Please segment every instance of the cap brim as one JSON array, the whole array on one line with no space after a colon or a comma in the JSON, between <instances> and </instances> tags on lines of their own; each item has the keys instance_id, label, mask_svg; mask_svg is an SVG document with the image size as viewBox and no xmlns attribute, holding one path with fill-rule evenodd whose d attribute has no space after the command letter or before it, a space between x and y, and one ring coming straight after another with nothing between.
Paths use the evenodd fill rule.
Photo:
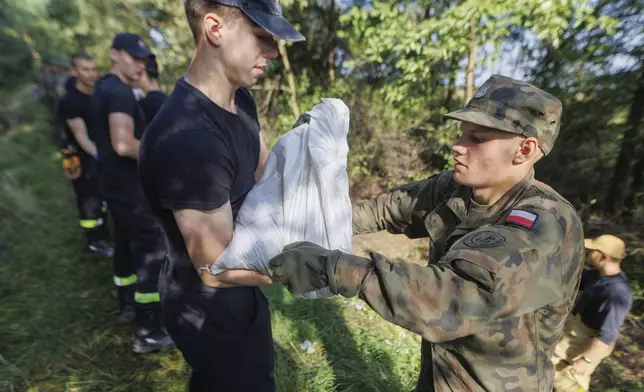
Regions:
<instances>
[{"instance_id":1,"label":"cap brim","mask_svg":"<svg viewBox=\"0 0 644 392\"><path fill-rule=\"evenodd\" d=\"M506 132L522 135L523 133L510 125L476 108L464 108L459 110L442 115L446 118L473 123L479 125L490 128Z\"/></svg>"},{"instance_id":2,"label":"cap brim","mask_svg":"<svg viewBox=\"0 0 644 392\"><path fill-rule=\"evenodd\" d=\"M585 248L588 249L593 250L597 250L597 248L593 240L591 239L585 239L584 242Z\"/></svg>"},{"instance_id":3,"label":"cap brim","mask_svg":"<svg viewBox=\"0 0 644 392\"><path fill-rule=\"evenodd\" d=\"M152 52L146 49L138 47L139 48L137 48L133 50L126 50L130 55L136 58L141 59L147 58L154 54L152 54Z\"/></svg>"},{"instance_id":4,"label":"cap brim","mask_svg":"<svg viewBox=\"0 0 644 392\"><path fill-rule=\"evenodd\" d=\"M254 9L242 9L243 12L254 22L272 35L280 39L288 41L294 41L294 42L307 40L294 26L292 26L284 17L277 15L273 15Z\"/></svg>"}]
</instances>

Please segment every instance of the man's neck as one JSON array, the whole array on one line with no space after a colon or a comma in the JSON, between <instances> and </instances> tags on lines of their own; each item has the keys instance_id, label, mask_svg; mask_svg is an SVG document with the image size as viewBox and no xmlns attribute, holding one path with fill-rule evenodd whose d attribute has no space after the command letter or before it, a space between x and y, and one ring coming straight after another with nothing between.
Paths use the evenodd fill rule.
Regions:
<instances>
[{"instance_id":1,"label":"man's neck","mask_svg":"<svg viewBox=\"0 0 644 392\"><path fill-rule=\"evenodd\" d=\"M478 204L484 206L489 206L493 205L505 195L515 184L509 183L501 186L497 186L493 188L485 188L473 189L472 194L473 200Z\"/></svg>"},{"instance_id":2,"label":"man's neck","mask_svg":"<svg viewBox=\"0 0 644 392\"><path fill-rule=\"evenodd\" d=\"M184 77L185 81L199 90L217 105L226 110L233 113L237 113L237 109L235 103L235 94L238 87L231 84L223 71L223 66L206 52L201 54L197 51Z\"/></svg>"},{"instance_id":3,"label":"man's neck","mask_svg":"<svg viewBox=\"0 0 644 392\"><path fill-rule=\"evenodd\" d=\"M129 86L130 86L130 82L117 67L113 66L111 69L110 73L115 75L116 76L125 84Z\"/></svg>"},{"instance_id":4,"label":"man's neck","mask_svg":"<svg viewBox=\"0 0 644 392\"><path fill-rule=\"evenodd\" d=\"M82 83L81 82L79 79L77 79L75 84L75 88L79 91L86 95L91 95L93 92L93 88L92 86L88 86Z\"/></svg>"},{"instance_id":5,"label":"man's neck","mask_svg":"<svg viewBox=\"0 0 644 392\"><path fill-rule=\"evenodd\" d=\"M501 182L492 187L480 188L472 189L472 198L478 205L489 206L493 205L499 200L516 185L527 179L531 172L531 169L526 173L520 173L514 176L508 177L506 181Z\"/></svg>"},{"instance_id":6,"label":"man's neck","mask_svg":"<svg viewBox=\"0 0 644 392\"><path fill-rule=\"evenodd\" d=\"M601 276L612 276L617 275L621 273L621 268L620 264L616 263L611 263L607 262L603 264L601 268L599 268L599 272Z\"/></svg>"},{"instance_id":7,"label":"man's neck","mask_svg":"<svg viewBox=\"0 0 644 392\"><path fill-rule=\"evenodd\" d=\"M157 81L155 80L149 80L146 89L146 94L155 91L160 91L160 87Z\"/></svg>"}]
</instances>

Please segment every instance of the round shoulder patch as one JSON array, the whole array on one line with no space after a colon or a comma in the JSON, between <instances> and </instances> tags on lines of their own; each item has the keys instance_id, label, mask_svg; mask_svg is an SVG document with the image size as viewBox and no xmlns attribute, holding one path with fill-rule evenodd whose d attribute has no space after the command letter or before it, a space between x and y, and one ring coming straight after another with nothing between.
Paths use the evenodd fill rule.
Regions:
<instances>
[{"instance_id":1,"label":"round shoulder patch","mask_svg":"<svg viewBox=\"0 0 644 392\"><path fill-rule=\"evenodd\" d=\"M481 231L466 236L464 239L464 243L469 247L474 248L491 248L496 247L505 243L506 239L503 235L497 232L493 231Z\"/></svg>"}]
</instances>

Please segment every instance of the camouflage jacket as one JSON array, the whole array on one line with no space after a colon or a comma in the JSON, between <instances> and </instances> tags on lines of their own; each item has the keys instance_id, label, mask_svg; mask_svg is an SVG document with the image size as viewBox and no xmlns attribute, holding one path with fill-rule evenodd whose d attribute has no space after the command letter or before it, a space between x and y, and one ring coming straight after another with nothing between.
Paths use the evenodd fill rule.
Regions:
<instances>
[{"instance_id":1,"label":"camouflage jacket","mask_svg":"<svg viewBox=\"0 0 644 392\"><path fill-rule=\"evenodd\" d=\"M554 368L550 360L557 342L562 335L563 325L577 295L584 255L582 224L573 206L548 186L535 180L533 171L494 205L475 214L469 213L471 189L454 182L451 172L444 172L431 178L396 188L378 199L358 204L353 208L353 222L355 235L383 230L413 238L430 237L430 264L425 267L372 254L375 266L362 282L358 295L384 318L422 336L421 371L415 391L552 391ZM347 276L346 285L357 271L344 271L338 276Z\"/></svg>"}]
</instances>

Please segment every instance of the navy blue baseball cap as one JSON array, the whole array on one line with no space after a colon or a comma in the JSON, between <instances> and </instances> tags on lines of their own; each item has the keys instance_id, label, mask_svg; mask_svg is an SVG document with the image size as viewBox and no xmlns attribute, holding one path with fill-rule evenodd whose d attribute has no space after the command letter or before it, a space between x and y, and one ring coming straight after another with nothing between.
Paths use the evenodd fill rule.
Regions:
<instances>
[{"instance_id":1,"label":"navy blue baseball cap","mask_svg":"<svg viewBox=\"0 0 644 392\"><path fill-rule=\"evenodd\" d=\"M116 35L113 41L112 48L119 50L124 50L134 57L140 59L147 58L153 54L148 48L143 40L137 34L129 33L120 33Z\"/></svg>"},{"instance_id":2,"label":"navy blue baseball cap","mask_svg":"<svg viewBox=\"0 0 644 392\"><path fill-rule=\"evenodd\" d=\"M280 39L288 41L304 41L306 38L293 26L283 17L282 10L277 0L210 0L210 1L224 5L238 8L255 23L272 35Z\"/></svg>"}]
</instances>

